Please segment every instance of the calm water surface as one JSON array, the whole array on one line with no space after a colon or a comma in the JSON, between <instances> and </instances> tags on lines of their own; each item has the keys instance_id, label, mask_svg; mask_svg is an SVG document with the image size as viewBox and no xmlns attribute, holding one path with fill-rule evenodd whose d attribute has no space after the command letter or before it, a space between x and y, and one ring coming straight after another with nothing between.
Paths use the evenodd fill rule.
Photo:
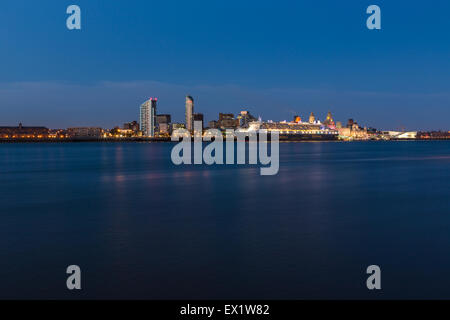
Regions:
<instances>
[{"instance_id":1,"label":"calm water surface","mask_svg":"<svg viewBox=\"0 0 450 320\"><path fill-rule=\"evenodd\" d=\"M277 176L260 176L258 166L173 166L170 160L171 144L106 143L36 144L0 144L0 298L136 298L140 299L235 298L450 298L450 142L430 142L285 143L280 145L280 170ZM382 292L369 292L365 286L365 269L372 264L380 265L382 272ZM69 292L66 288L66 266L77 263L82 269L82 292Z\"/></svg>"}]
</instances>

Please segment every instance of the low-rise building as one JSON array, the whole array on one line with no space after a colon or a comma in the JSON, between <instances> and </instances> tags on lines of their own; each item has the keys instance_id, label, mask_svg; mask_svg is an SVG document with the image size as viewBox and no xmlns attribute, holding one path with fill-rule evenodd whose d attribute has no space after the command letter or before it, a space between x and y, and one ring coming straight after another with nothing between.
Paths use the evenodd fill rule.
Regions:
<instances>
[{"instance_id":1,"label":"low-rise building","mask_svg":"<svg viewBox=\"0 0 450 320\"><path fill-rule=\"evenodd\" d=\"M220 129L236 129L238 126L239 128L239 119L235 119L233 114L229 114L219 113L219 117L218 126Z\"/></svg>"},{"instance_id":2,"label":"low-rise building","mask_svg":"<svg viewBox=\"0 0 450 320\"><path fill-rule=\"evenodd\" d=\"M156 116L156 121L158 125L161 124L170 124L171 122L171 115L169 114L159 114L157 115Z\"/></svg>"},{"instance_id":3,"label":"low-rise building","mask_svg":"<svg viewBox=\"0 0 450 320\"><path fill-rule=\"evenodd\" d=\"M68 128L67 131L67 136L71 138L98 138L102 137L104 132L102 128L96 127L76 127L72 128Z\"/></svg>"},{"instance_id":4,"label":"low-rise building","mask_svg":"<svg viewBox=\"0 0 450 320\"><path fill-rule=\"evenodd\" d=\"M418 132L417 135L417 139L450 139L450 131L431 131L427 132Z\"/></svg>"},{"instance_id":5,"label":"low-rise building","mask_svg":"<svg viewBox=\"0 0 450 320\"><path fill-rule=\"evenodd\" d=\"M184 123L172 123L171 126L171 130L173 131L179 129L186 129L186 127Z\"/></svg>"},{"instance_id":6,"label":"low-rise building","mask_svg":"<svg viewBox=\"0 0 450 320\"><path fill-rule=\"evenodd\" d=\"M48 138L49 136L49 129L45 127L24 127L21 123L16 127L0 127L0 138L19 139L27 139Z\"/></svg>"},{"instance_id":7,"label":"low-rise building","mask_svg":"<svg viewBox=\"0 0 450 320\"><path fill-rule=\"evenodd\" d=\"M238 114L237 119L239 122L239 126L242 127L248 127L249 123L255 121L257 121L257 118L252 115L251 115L249 111L243 110L245 111L241 111L239 115Z\"/></svg>"},{"instance_id":8,"label":"low-rise building","mask_svg":"<svg viewBox=\"0 0 450 320\"><path fill-rule=\"evenodd\" d=\"M349 119L346 127L337 127L336 130L338 130L340 138L344 140L369 140L370 136L366 128L360 128L358 124L353 119Z\"/></svg>"},{"instance_id":9,"label":"low-rise building","mask_svg":"<svg viewBox=\"0 0 450 320\"><path fill-rule=\"evenodd\" d=\"M209 120L208 127L211 129L215 129L219 128L218 121L214 120L210 121Z\"/></svg>"},{"instance_id":10,"label":"low-rise building","mask_svg":"<svg viewBox=\"0 0 450 320\"><path fill-rule=\"evenodd\" d=\"M392 131L388 131L386 132L391 139L416 139L417 135L417 132L404 132Z\"/></svg>"},{"instance_id":11,"label":"low-rise building","mask_svg":"<svg viewBox=\"0 0 450 320\"><path fill-rule=\"evenodd\" d=\"M169 135L170 133L170 124L166 123L161 123L158 125L159 133L159 134L164 135Z\"/></svg>"},{"instance_id":12,"label":"low-rise building","mask_svg":"<svg viewBox=\"0 0 450 320\"><path fill-rule=\"evenodd\" d=\"M139 127L139 123L136 121L131 121L133 122L126 123L123 125L123 129L126 130L131 130L136 133L138 132L140 128Z\"/></svg>"}]
</instances>

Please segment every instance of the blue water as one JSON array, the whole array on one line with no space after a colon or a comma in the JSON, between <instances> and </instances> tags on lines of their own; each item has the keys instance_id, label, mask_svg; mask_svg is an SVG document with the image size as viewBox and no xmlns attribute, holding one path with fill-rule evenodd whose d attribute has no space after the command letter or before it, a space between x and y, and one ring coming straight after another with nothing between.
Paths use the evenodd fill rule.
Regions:
<instances>
[{"instance_id":1,"label":"blue water","mask_svg":"<svg viewBox=\"0 0 450 320\"><path fill-rule=\"evenodd\" d=\"M301 299L310 298L450 298L450 142L423 142L285 143L280 144L280 170L277 176L259 176L259 166L174 166L169 159L172 144L106 143L34 144L0 144L0 298L90 298L185 299L208 298ZM82 291L73 292L66 289L66 268L73 263L82 268ZM366 289L366 267L372 264L380 265L382 290L375 293Z\"/></svg>"}]
</instances>

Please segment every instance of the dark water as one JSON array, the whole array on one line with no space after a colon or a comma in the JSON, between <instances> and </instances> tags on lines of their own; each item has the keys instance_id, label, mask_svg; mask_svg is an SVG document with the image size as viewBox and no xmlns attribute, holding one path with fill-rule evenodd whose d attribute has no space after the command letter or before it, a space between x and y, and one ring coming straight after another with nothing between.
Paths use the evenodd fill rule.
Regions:
<instances>
[{"instance_id":1,"label":"dark water","mask_svg":"<svg viewBox=\"0 0 450 320\"><path fill-rule=\"evenodd\" d=\"M171 144L0 144L0 298L236 298L450 298L450 142L357 142L352 143L289 143L280 145L280 173L276 176L260 176L257 166L173 166L170 160ZM69 292L66 288L66 267L73 263L82 267L82 292ZM372 264L380 265L382 272L382 292L369 292L366 288L366 267Z\"/></svg>"}]
</instances>

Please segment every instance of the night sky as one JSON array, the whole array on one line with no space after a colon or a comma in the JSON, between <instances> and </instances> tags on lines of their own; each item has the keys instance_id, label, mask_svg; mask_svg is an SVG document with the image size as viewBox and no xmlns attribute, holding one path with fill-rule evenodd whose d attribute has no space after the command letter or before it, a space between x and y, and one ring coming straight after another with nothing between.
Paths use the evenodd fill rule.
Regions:
<instances>
[{"instance_id":1,"label":"night sky","mask_svg":"<svg viewBox=\"0 0 450 320\"><path fill-rule=\"evenodd\" d=\"M138 119L139 105L151 96L158 97L158 113L171 113L174 121L184 121L185 94L195 98L195 112L204 113L207 121L217 118L219 112L237 112L247 110L265 120L291 120L297 113L305 119L312 110L322 121L329 109L340 122L352 117L361 124L383 129L429 130L450 129L450 2L442 0L426 1L286 1L207 0L177 1L120 0L114 1L88 0L2 0L0 6L0 125L42 125L54 128L95 125L108 128ZM82 12L82 31L69 31L66 27L66 8L72 4L80 5ZM382 30L368 30L366 26L366 9L371 3L381 7Z\"/></svg>"}]
</instances>

